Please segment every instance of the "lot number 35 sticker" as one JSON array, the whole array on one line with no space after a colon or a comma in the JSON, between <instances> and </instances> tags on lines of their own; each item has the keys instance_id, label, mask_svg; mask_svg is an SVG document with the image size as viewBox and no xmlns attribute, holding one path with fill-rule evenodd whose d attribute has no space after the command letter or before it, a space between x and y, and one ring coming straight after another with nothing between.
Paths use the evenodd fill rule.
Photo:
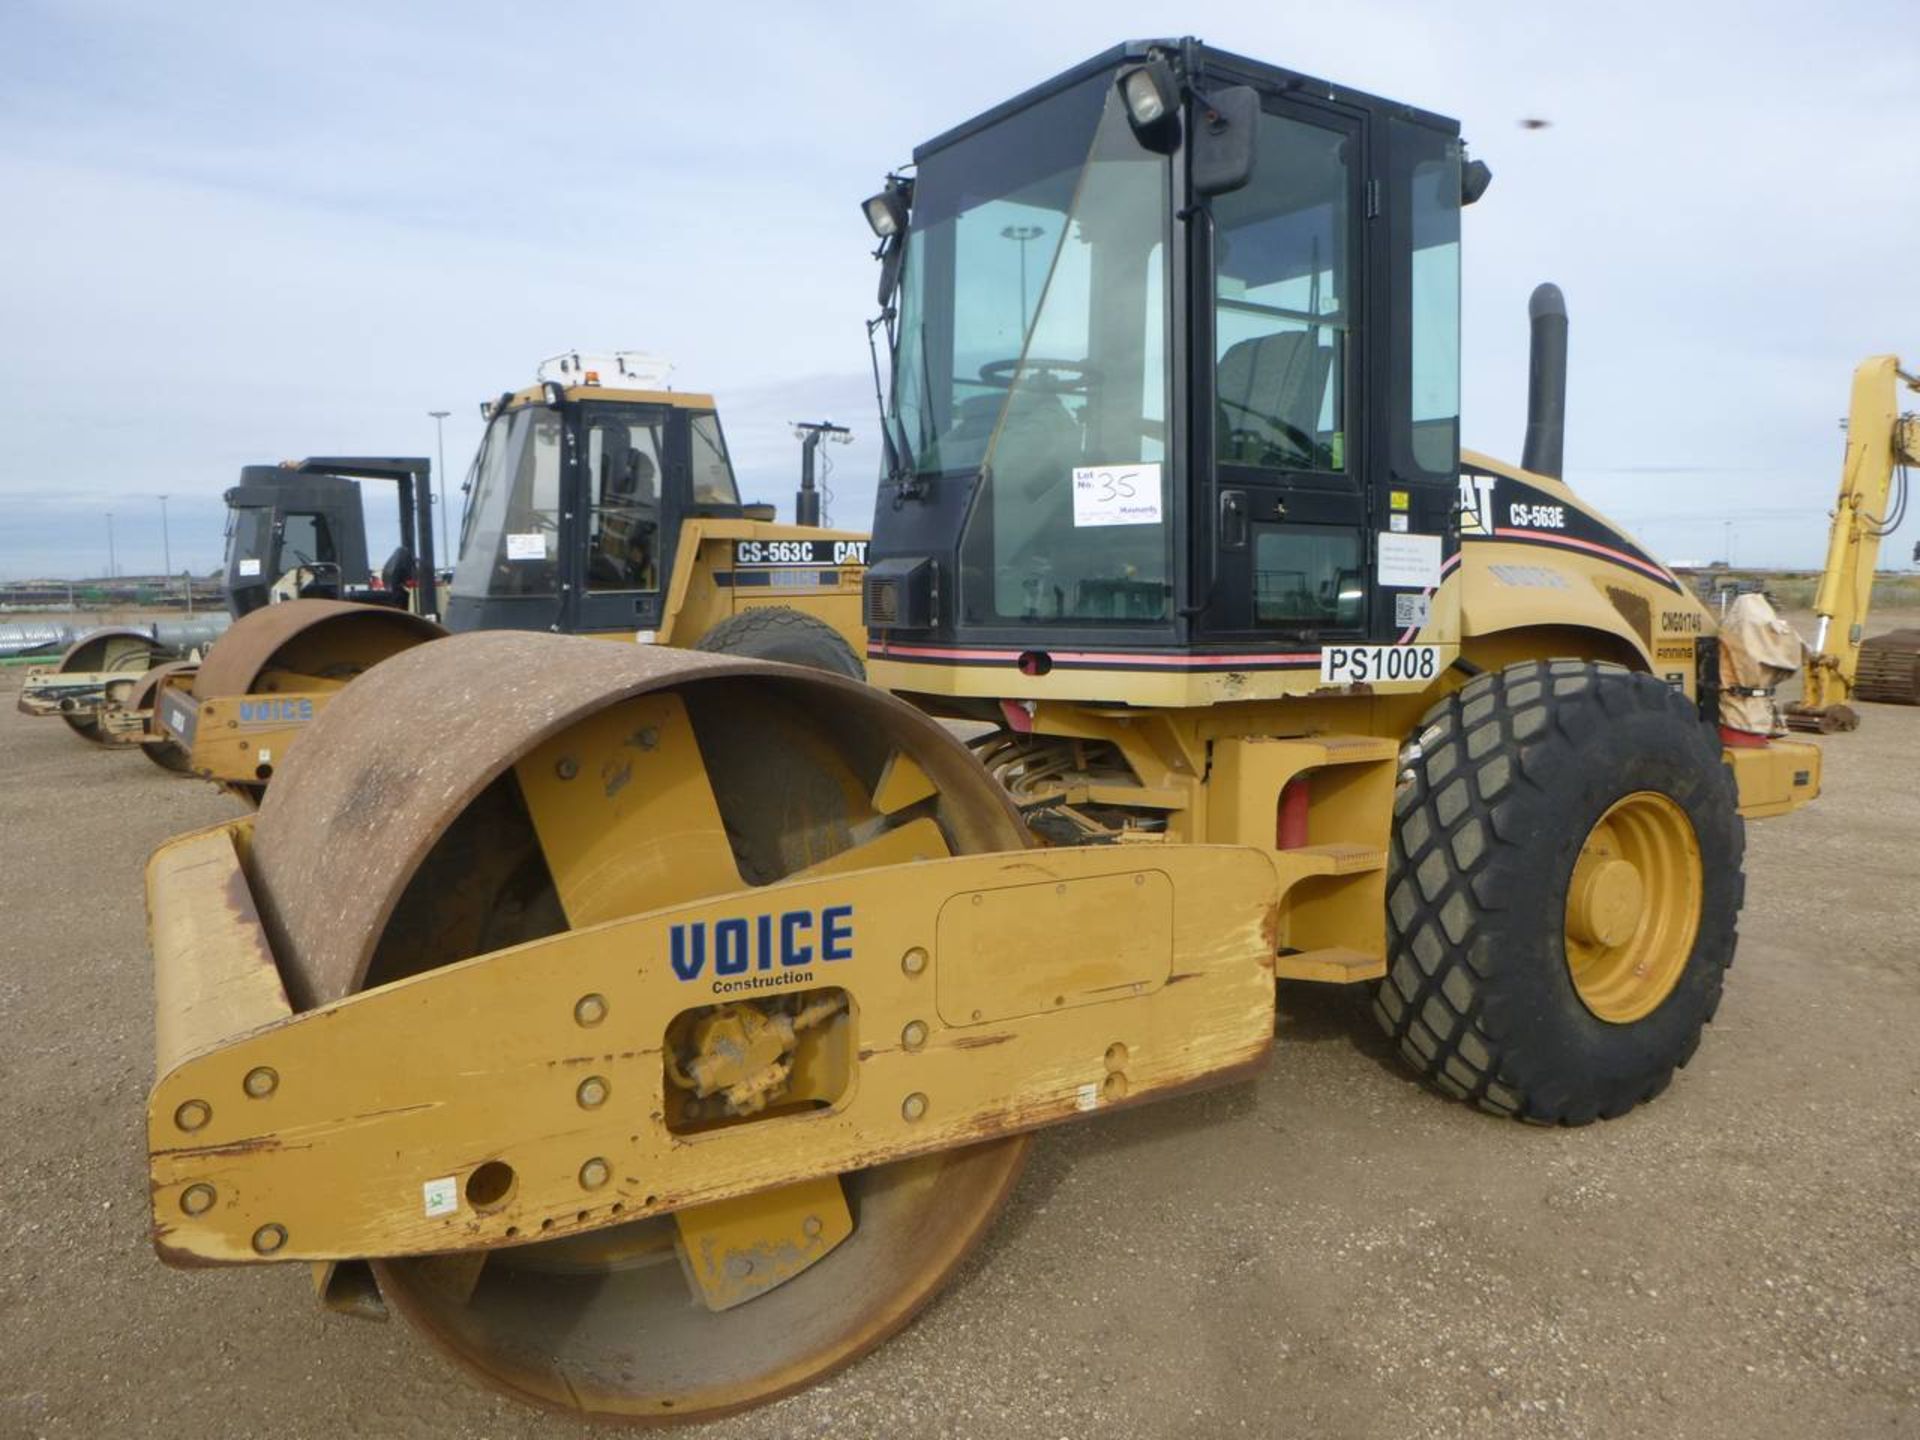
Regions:
<instances>
[{"instance_id":1,"label":"lot number 35 sticker","mask_svg":"<svg viewBox=\"0 0 1920 1440\"><path fill-rule=\"evenodd\" d=\"M1073 522L1076 527L1158 524L1162 522L1162 490L1161 467L1157 463L1077 467L1072 472L1073 496Z\"/></svg>"}]
</instances>

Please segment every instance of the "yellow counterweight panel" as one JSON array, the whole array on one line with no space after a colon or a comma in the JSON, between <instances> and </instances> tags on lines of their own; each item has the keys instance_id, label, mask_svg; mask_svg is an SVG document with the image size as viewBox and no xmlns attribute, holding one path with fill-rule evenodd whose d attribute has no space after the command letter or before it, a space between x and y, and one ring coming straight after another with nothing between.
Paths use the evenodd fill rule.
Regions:
<instances>
[{"instance_id":1,"label":"yellow counterweight panel","mask_svg":"<svg viewBox=\"0 0 1920 1440\"><path fill-rule=\"evenodd\" d=\"M1727 763L1732 766L1738 788L1740 813L1748 819L1765 818L1785 814L1801 808L1819 796L1822 760L1820 746L1806 742L1775 739L1764 747L1730 746L1723 751Z\"/></svg>"},{"instance_id":2,"label":"yellow counterweight panel","mask_svg":"<svg viewBox=\"0 0 1920 1440\"><path fill-rule=\"evenodd\" d=\"M256 786L266 782L289 749L341 688L341 683L300 676L272 694L212 698L196 702L184 694L163 711L166 729L188 747L189 768L196 774L226 785ZM185 718L184 707L193 707L191 718Z\"/></svg>"},{"instance_id":3,"label":"yellow counterweight panel","mask_svg":"<svg viewBox=\"0 0 1920 1440\"><path fill-rule=\"evenodd\" d=\"M1265 856L1249 849L1064 850L961 857L795 881L581 928L398 981L271 1024L261 957L266 944L232 860L243 822L166 847L155 862L154 935L160 994L202 1017L167 1047L178 1060L154 1085L148 1118L157 1245L177 1264L420 1254L498 1247L524 1237L572 1234L1007 1134L1230 1077L1260 1062L1270 1044L1275 871ZM855 1062L847 1091L828 1107L676 1135L668 1128L664 1037L684 1009L801 981L848 995ZM1138 918L1139 940L1123 955L1078 954L1052 996L1031 985L993 1014L949 1013L948 996L971 996L1006 974L1059 972L1064 938L1123 909ZM805 978L765 953L783 940L810 950ZM230 1020L242 1027L208 1052L209 1033ZM233 1003L192 1000L233 990Z\"/></svg>"}]
</instances>

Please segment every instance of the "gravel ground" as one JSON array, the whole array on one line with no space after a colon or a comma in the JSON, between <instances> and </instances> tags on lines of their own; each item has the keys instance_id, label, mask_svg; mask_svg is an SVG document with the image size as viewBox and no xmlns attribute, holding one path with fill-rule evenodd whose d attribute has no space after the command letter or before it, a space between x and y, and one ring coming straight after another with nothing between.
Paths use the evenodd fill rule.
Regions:
<instances>
[{"instance_id":1,"label":"gravel ground","mask_svg":"<svg viewBox=\"0 0 1920 1440\"><path fill-rule=\"evenodd\" d=\"M806 1394L701 1432L726 1437L858 1435L1427 1437L1920 1435L1920 965L1909 939L1920 792L1920 711L1870 706L1862 731L1827 742L1827 797L1809 813L1752 827L1743 943L1722 1010L1696 1060L1658 1102L1621 1121L1563 1133L1498 1122L1424 1092L1401 1072L1349 996L1287 986L1274 1061L1255 1082L1044 1133L1005 1217L947 1292L906 1332L865 1361ZM235 813L232 801L14 712L10 674L0 681L0 1122L7 1140L0 1180L0 1436L264 1435L579 1436L580 1427L476 1390L405 1328L326 1315L312 1303L305 1268L183 1272L162 1268L147 1245L141 1117L152 1057L140 866L164 837Z\"/></svg>"}]
</instances>

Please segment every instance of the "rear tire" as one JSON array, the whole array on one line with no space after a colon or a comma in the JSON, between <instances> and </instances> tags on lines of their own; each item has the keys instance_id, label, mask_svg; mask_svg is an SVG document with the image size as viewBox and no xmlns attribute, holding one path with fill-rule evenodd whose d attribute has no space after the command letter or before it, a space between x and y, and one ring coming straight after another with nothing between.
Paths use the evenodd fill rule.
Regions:
<instances>
[{"instance_id":1,"label":"rear tire","mask_svg":"<svg viewBox=\"0 0 1920 1440\"><path fill-rule=\"evenodd\" d=\"M864 663L840 633L816 617L794 609L772 606L746 610L717 624L693 647L698 650L794 664L865 681Z\"/></svg>"},{"instance_id":2,"label":"rear tire","mask_svg":"<svg viewBox=\"0 0 1920 1440\"><path fill-rule=\"evenodd\" d=\"M1431 708L1403 756L1388 880L1389 971L1375 993L1374 1013L1412 1066L1444 1092L1500 1114L1568 1126L1617 1116L1658 1094L1692 1055L1719 1002L1744 892L1744 834L1734 781L1716 738L1684 695L1648 675L1585 661L1526 662L1481 675ZM1618 855L1634 851L1632 819L1613 843L1620 814L1647 818L1659 837L1624 881ZM1594 924L1610 934L1614 969L1596 986ZM1590 878L1596 855L1616 872L1597 888ZM1608 912L1587 910L1608 883ZM1575 906L1568 902L1583 855Z\"/></svg>"}]
</instances>

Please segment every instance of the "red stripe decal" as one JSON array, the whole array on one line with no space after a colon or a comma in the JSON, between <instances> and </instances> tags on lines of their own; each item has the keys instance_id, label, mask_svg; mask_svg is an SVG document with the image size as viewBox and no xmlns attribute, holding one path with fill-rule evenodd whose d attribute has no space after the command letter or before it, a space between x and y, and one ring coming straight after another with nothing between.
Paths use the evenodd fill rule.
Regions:
<instances>
[{"instance_id":1,"label":"red stripe decal","mask_svg":"<svg viewBox=\"0 0 1920 1440\"><path fill-rule=\"evenodd\" d=\"M1457 550L1444 560L1440 569L1440 575L1443 582L1449 572L1459 564L1461 559L1461 552ZM1403 630L1396 643L1403 645L1411 643L1417 632L1418 627L1409 627ZM1423 591L1423 598L1431 598L1438 588L1438 585L1426 587Z\"/></svg>"}]
</instances>

